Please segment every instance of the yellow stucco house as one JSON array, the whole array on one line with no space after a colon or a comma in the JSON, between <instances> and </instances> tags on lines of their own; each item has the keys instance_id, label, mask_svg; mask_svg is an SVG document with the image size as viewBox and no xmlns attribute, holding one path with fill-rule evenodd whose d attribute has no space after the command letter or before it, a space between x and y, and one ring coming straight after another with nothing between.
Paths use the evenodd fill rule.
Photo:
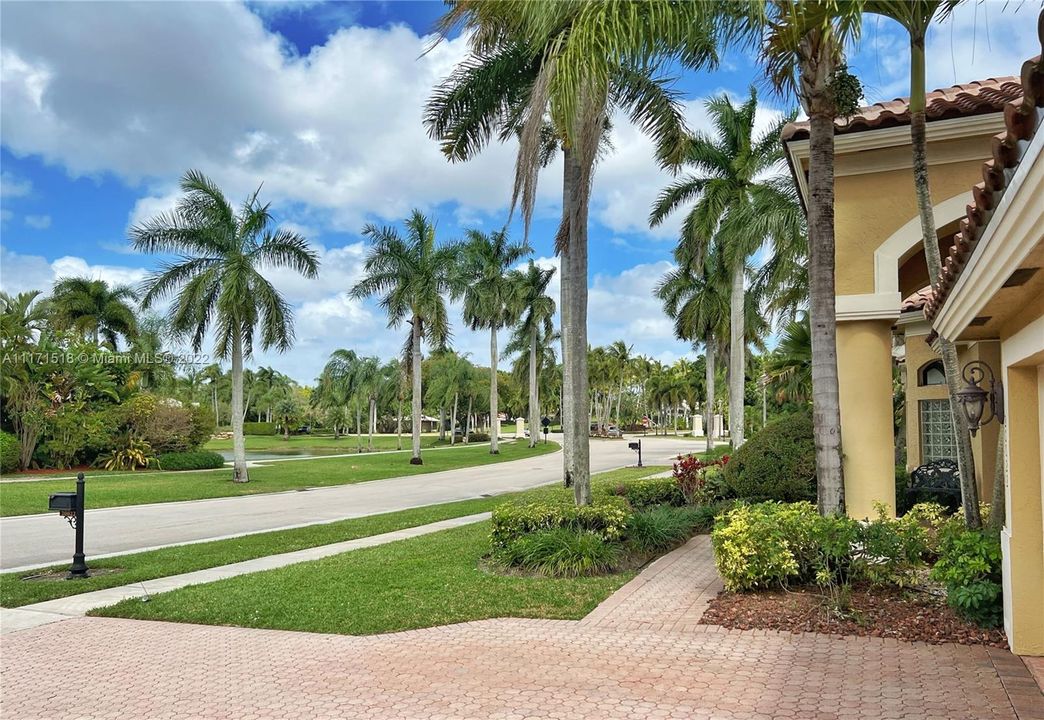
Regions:
<instances>
[{"instance_id":1,"label":"yellow stucco house","mask_svg":"<svg viewBox=\"0 0 1044 720\"><path fill-rule=\"evenodd\" d=\"M953 432L941 363L932 343L940 336L956 343L961 366L981 360L1001 383L1004 420L985 423L972 441L980 498L990 500L999 434L1005 433L1006 518L1002 534L1006 634L1014 652L1044 656L1044 495L1041 470L1044 461L1044 159L1040 153L1044 140L1044 68L1039 57L1024 64L1021 75L974 82L931 92L927 103L929 172L937 233L944 264L942 278L928 278L913 182L908 102L904 99L873 105L836 124L836 304L842 435L847 510L853 517L871 517L875 500L894 505L896 446L893 430L893 368L898 364L906 375L906 469L953 455ZM797 122L783 131L788 160L803 198L807 194L808 126ZM1037 29L1044 38L1044 13Z\"/></svg>"}]
</instances>

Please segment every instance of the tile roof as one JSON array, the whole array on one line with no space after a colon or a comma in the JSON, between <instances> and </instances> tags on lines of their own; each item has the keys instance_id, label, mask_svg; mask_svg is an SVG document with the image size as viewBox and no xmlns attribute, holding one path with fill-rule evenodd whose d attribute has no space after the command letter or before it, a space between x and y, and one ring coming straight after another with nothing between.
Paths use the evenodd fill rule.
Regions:
<instances>
[{"instance_id":1,"label":"tile roof","mask_svg":"<svg viewBox=\"0 0 1044 720\"><path fill-rule=\"evenodd\" d=\"M1008 103L1022 97L1022 87L1017 76L998 77L934 90L926 95L926 117L929 122L939 120L998 112ZM876 103L859 109L851 117L835 119L835 134L845 134L910 124L909 98L898 98L892 101ZM780 134L783 142L809 138L809 121L789 123Z\"/></svg>"},{"instance_id":2,"label":"tile roof","mask_svg":"<svg viewBox=\"0 0 1044 720\"><path fill-rule=\"evenodd\" d=\"M902 300L900 307L900 312L905 312L917 310L921 310L932 296L933 292L932 286L929 285L919 290Z\"/></svg>"},{"instance_id":3,"label":"tile roof","mask_svg":"<svg viewBox=\"0 0 1044 720\"><path fill-rule=\"evenodd\" d=\"M1021 76L1024 95L1018 100L1008 102L1004 107L1005 131L994 137L992 143L992 157L983 164L983 181L972 188L974 204L967 206L966 215L960 222L960 231L955 235L949 253L943 260L942 271L933 284L933 294L924 307L925 316L931 321L937 315L960 274L1000 201L1029 143L1039 130L1044 113L1044 62L1039 55L1023 64ZM1038 35L1044 52L1044 10L1038 18Z\"/></svg>"}]
</instances>

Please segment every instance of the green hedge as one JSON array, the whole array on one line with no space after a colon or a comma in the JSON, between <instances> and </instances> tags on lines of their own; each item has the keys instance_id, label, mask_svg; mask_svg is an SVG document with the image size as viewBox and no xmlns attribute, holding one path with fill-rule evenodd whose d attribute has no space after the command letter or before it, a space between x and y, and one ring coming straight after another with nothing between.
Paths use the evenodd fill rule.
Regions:
<instances>
[{"instance_id":1,"label":"green hedge","mask_svg":"<svg viewBox=\"0 0 1044 720\"><path fill-rule=\"evenodd\" d=\"M159 469L166 471L179 471L213 469L222 467L225 461L222 455L216 452L208 451L187 451L181 452L164 453L157 457Z\"/></svg>"},{"instance_id":2,"label":"green hedge","mask_svg":"<svg viewBox=\"0 0 1044 720\"><path fill-rule=\"evenodd\" d=\"M725 467L725 482L732 496L753 501L772 500L786 502L814 500L816 496L816 471L815 448L811 411L803 411L779 419L767 425L732 455Z\"/></svg>"},{"instance_id":3,"label":"green hedge","mask_svg":"<svg viewBox=\"0 0 1044 720\"><path fill-rule=\"evenodd\" d=\"M10 433L4 432L0 432L0 472L8 473L17 470L19 466L20 445L16 436Z\"/></svg>"},{"instance_id":4,"label":"green hedge","mask_svg":"<svg viewBox=\"0 0 1044 720\"><path fill-rule=\"evenodd\" d=\"M563 528L579 532L592 532L609 542L617 541L623 536L630 513L626 502L623 498L607 497L591 505L579 506L566 502L554 502L508 503L495 507L492 513L491 545L495 554L507 550L512 543L521 537L539 531Z\"/></svg>"},{"instance_id":5,"label":"green hedge","mask_svg":"<svg viewBox=\"0 0 1044 720\"><path fill-rule=\"evenodd\" d=\"M680 489L676 480L672 477L666 478L648 478L624 481L616 485L609 490L612 495L626 498L631 507L638 510L658 505L680 506L685 505L685 498Z\"/></svg>"},{"instance_id":6,"label":"green hedge","mask_svg":"<svg viewBox=\"0 0 1044 720\"><path fill-rule=\"evenodd\" d=\"M271 422L244 422L243 427L244 435L275 435L277 432L277 427L275 423Z\"/></svg>"}]
</instances>

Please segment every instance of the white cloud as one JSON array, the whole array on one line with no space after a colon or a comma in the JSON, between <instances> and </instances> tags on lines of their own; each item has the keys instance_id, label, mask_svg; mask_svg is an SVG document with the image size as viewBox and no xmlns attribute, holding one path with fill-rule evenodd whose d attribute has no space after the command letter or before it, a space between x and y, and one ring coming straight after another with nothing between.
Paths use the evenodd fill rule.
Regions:
<instances>
[{"instance_id":1,"label":"white cloud","mask_svg":"<svg viewBox=\"0 0 1044 720\"><path fill-rule=\"evenodd\" d=\"M5 171L0 172L0 197L20 197L28 195L32 189L32 181L18 177L9 171Z\"/></svg>"},{"instance_id":2,"label":"white cloud","mask_svg":"<svg viewBox=\"0 0 1044 720\"><path fill-rule=\"evenodd\" d=\"M51 217L48 215L27 215L24 219L25 225L33 229L42 230L49 228L51 224Z\"/></svg>"}]
</instances>

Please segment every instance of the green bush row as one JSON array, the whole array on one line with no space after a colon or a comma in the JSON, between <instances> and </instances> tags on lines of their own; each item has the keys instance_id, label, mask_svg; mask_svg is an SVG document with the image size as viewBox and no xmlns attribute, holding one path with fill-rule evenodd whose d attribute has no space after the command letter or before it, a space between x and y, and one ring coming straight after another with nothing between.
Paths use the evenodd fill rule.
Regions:
<instances>
[{"instance_id":1,"label":"green bush row","mask_svg":"<svg viewBox=\"0 0 1044 720\"><path fill-rule=\"evenodd\" d=\"M275 435L277 431L276 423L272 422L244 422L243 428L244 435Z\"/></svg>"},{"instance_id":2,"label":"green bush row","mask_svg":"<svg viewBox=\"0 0 1044 720\"><path fill-rule=\"evenodd\" d=\"M187 451L166 453L157 456L158 468L165 471L180 471L213 469L222 467L225 462L224 458L220 453L209 451Z\"/></svg>"},{"instance_id":3,"label":"green bush row","mask_svg":"<svg viewBox=\"0 0 1044 720\"><path fill-rule=\"evenodd\" d=\"M949 523L940 530L939 558L932 570L931 577L946 586L948 603L963 617L985 627L994 627L1000 625L1003 619L1003 608L1001 574L1001 549L999 537L995 532L965 529L962 522Z\"/></svg>"},{"instance_id":4,"label":"green bush row","mask_svg":"<svg viewBox=\"0 0 1044 720\"><path fill-rule=\"evenodd\" d=\"M0 432L0 472L7 473L17 470L19 466L20 445L16 436L10 433L4 432Z\"/></svg>"},{"instance_id":5,"label":"green bush row","mask_svg":"<svg viewBox=\"0 0 1044 720\"><path fill-rule=\"evenodd\" d=\"M630 512L626 502L622 498L606 497L591 505L579 506L566 502L552 502L509 503L497 506L492 513L491 545L495 554L505 550L516 540L526 535L539 531L563 528L575 531L586 531L595 533L604 540L612 542L622 538Z\"/></svg>"},{"instance_id":6,"label":"green bush row","mask_svg":"<svg viewBox=\"0 0 1044 720\"><path fill-rule=\"evenodd\" d=\"M681 491L677 482L672 476L665 478L647 478L623 481L608 490L608 494L625 498L631 507L636 510L658 505L679 506L685 505L685 498Z\"/></svg>"}]
</instances>

